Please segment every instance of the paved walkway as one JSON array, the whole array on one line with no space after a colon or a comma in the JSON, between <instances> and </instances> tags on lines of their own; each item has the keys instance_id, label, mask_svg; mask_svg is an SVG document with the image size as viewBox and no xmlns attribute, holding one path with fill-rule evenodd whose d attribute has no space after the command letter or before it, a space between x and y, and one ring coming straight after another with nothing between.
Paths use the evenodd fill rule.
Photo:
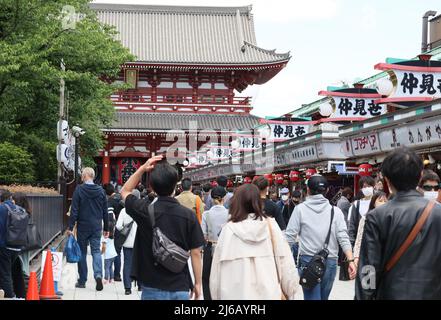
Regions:
<instances>
[{"instance_id":1,"label":"paved walkway","mask_svg":"<svg viewBox=\"0 0 441 320\"><path fill-rule=\"evenodd\" d=\"M63 300L140 300L141 292L137 292L137 288L132 288L132 294L126 296L123 284L123 282L116 282L104 285L104 290L98 293L95 289L96 284L93 278L92 259L91 255L88 255L88 280L84 289L75 288L75 285L77 277L77 264L69 264L65 263L63 267L62 278L59 288L64 294ZM354 296L354 281L338 281L338 272L337 270L337 277L334 283L334 286L330 296L330 300L353 300ZM303 300L303 295L300 285L296 300Z\"/></svg>"}]
</instances>

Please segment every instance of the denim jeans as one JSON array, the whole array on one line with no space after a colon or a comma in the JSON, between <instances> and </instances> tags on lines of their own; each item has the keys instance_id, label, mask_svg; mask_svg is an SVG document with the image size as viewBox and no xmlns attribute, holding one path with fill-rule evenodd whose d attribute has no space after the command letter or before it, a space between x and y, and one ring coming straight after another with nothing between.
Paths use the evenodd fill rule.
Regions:
<instances>
[{"instance_id":1,"label":"denim jeans","mask_svg":"<svg viewBox=\"0 0 441 320\"><path fill-rule=\"evenodd\" d=\"M189 291L176 291L178 292L164 291L159 289L142 286L141 284L142 290L141 300L189 300Z\"/></svg>"},{"instance_id":2,"label":"denim jeans","mask_svg":"<svg viewBox=\"0 0 441 320\"><path fill-rule=\"evenodd\" d=\"M312 289L304 289L303 287L304 300L328 300L331 292L336 275L337 267L337 258L328 258L327 261L325 274L321 282ZM303 270L312 258L312 256L301 255L299 261L299 275L301 276Z\"/></svg>"},{"instance_id":3,"label":"denim jeans","mask_svg":"<svg viewBox=\"0 0 441 320\"><path fill-rule=\"evenodd\" d=\"M104 270L105 276L104 274L104 279L109 280L113 280L114 278L114 272L113 268L116 257L113 258L104 260Z\"/></svg>"},{"instance_id":4,"label":"denim jeans","mask_svg":"<svg viewBox=\"0 0 441 320\"><path fill-rule=\"evenodd\" d=\"M124 288L127 289L131 289L132 281L131 277L130 276L132 266L133 248L129 248L123 247L124 264L123 267L123 276Z\"/></svg>"},{"instance_id":5,"label":"denim jeans","mask_svg":"<svg viewBox=\"0 0 441 320\"><path fill-rule=\"evenodd\" d=\"M102 280L102 258L100 250L101 244L101 231L93 231L84 232L78 229L77 236L77 240L81 250L81 259L78 263L79 280L77 281L81 284L85 284L87 280L88 269L87 266L87 248L90 243L93 262L94 279L101 278Z\"/></svg>"}]
</instances>

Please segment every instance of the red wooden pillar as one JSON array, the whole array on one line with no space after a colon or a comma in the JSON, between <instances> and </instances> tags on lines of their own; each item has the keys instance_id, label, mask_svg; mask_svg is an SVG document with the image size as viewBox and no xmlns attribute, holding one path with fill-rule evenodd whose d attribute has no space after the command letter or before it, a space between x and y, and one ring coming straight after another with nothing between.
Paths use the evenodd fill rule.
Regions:
<instances>
[{"instance_id":1,"label":"red wooden pillar","mask_svg":"<svg viewBox=\"0 0 441 320\"><path fill-rule=\"evenodd\" d=\"M354 176L354 196L358 193L359 189L359 185L360 175L359 176L358 174Z\"/></svg>"},{"instance_id":2,"label":"red wooden pillar","mask_svg":"<svg viewBox=\"0 0 441 320\"><path fill-rule=\"evenodd\" d=\"M111 169L109 151L107 150L104 151L103 161L102 178L102 182L103 184L107 184L110 183L110 171Z\"/></svg>"}]
</instances>

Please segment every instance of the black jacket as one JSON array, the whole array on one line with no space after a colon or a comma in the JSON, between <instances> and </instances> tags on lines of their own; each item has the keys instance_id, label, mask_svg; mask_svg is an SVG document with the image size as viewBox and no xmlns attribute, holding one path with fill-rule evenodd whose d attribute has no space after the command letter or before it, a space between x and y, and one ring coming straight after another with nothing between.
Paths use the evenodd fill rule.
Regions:
<instances>
[{"instance_id":1,"label":"black jacket","mask_svg":"<svg viewBox=\"0 0 441 320\"><path fill-rule=\"evenodd\" d=\"M108 224L108 207L106 194L101 186L94 184L83 184L76 187L73 196L71 210L71 214L69 222L69 229L73 230L75 223L77 222L79 232L83 231L86 232L101 231L99 230L109 231Z\"/></svg>"},{"instance_id":2,"label":"black jacket","mask_svg":"<svg viewBox=\"0 0 441 320\"><path fill-rule=\"evenodd\" d=\"M384 205L372 211L367 214L363 238L361 246L360 257L355 289L356 299L396 299L400 300L411 299L417 300L436 299L441 299L441 205L437 204L416 239L393 268L388 273L384 273L385 266L405 240L421 215L428 202L421 194L413 190L406 192L399 192L394 198ZM372 272L375 267L375 274Z\"/></svg>"}]
</instances>

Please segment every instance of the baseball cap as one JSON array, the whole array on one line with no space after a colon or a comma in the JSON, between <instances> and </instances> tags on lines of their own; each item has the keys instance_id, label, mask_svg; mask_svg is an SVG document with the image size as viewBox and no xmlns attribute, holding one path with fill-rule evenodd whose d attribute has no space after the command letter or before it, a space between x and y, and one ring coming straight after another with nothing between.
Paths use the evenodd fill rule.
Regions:
<instances>
[{"instance_id":1,"label":"baseball cap","mask_svg":"<svg viewBox=\"0 0 441 320\"><path fill-rule=\"evenodd\" d=\"M226 192L225 188L218 186L216 187L214 187L211 191L211 197L214 199L221 199L225 197L226 193Z\"/></svg>"},{"instance_id":2,"label":"baseball cap","mask_svg":"<svg viewBox=\"0 0 441 320\"><path fill-rule=\"evenodd\" d=\"M317 174L314 175L309 178L307 185L310 190L321 192L325 191L328 187L328 183L326 178L324 176Z\"/></svg>"},{"instance_id":3,"label":"baseball cap","mask_svg":"<svg viewBox=\"0 0 441 320\"><path fill-rule=\"evenodd\" d=\"M280 194L288 194L289 193L289 189L288 188L284 188L280 190Z\"/></svg>"}]
</instances>

